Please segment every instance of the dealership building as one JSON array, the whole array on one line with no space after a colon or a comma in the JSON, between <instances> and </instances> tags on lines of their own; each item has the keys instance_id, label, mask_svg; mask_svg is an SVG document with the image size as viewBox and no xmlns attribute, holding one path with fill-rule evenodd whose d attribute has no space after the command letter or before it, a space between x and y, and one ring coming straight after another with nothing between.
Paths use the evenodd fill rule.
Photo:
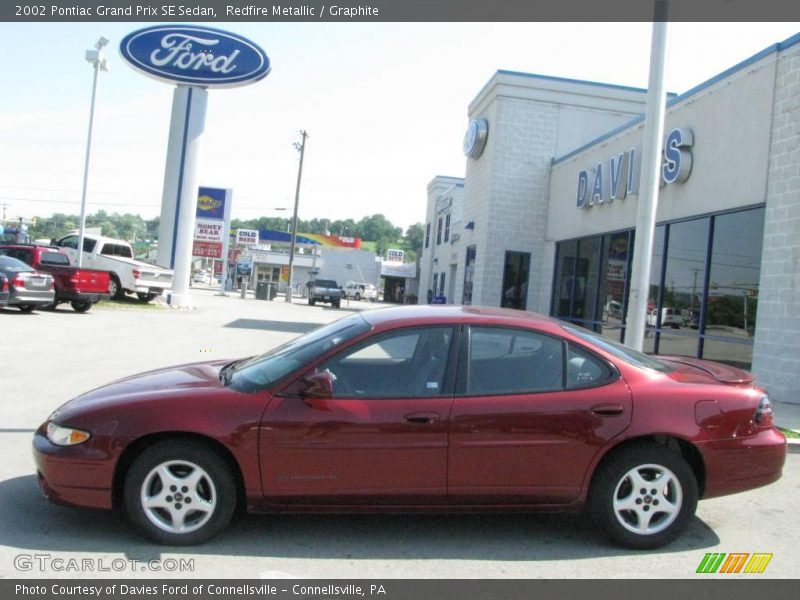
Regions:
<instances>
[{"instance_id":1,"label":"dealership building","mask_svg":"<svg viewBox=\"0 0 800 600\"><path fill-rule=\"evenodd\" d=\"M420 300L528 309L572 321L616 340L624 340L641 164L646 90L621 86L498 70L469 106L469 128L464 140L465 177L435 177L428 186L425 242L420 262ZM751 369L778 402L800 402L800 34L766 49L683 94L667 99L662 175L650 281L645 349L650 352L700 357Z\"/></svg>"}]
</instances>

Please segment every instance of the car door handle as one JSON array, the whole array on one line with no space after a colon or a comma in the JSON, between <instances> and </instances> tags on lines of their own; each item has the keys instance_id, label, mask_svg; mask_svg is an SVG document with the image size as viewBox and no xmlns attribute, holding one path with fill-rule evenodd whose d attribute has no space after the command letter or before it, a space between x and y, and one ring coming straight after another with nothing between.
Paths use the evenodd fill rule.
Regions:
<instances>
[{"instance_id":1,"label":"car door handle","mask_svg":"<svg viewBox=\"0 0 800 600\"><path fill-rule=\"evenodd\" d=\"M624 406L617 404L601 404L590 407L591 412L600 416L614 416L622 414L624 411Z\"/></svg>"},{"instance_id":2,"label":"car door handle","mask_svg":"<svg viewBox=\"0 0 800 600\"><path fill-rule=\"evenodd\" d=\"M404 417L405 422L413 424L426 424L435 423L440 420L440 415L435 413L412 413L414 414L409 414Z\"/></svg>"}]
</instances>

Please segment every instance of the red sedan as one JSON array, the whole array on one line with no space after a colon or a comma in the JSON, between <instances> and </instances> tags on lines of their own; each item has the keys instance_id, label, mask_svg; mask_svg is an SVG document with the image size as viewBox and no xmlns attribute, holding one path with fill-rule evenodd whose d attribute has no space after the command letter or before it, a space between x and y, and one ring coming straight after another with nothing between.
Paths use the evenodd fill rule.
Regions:
<instances>
[{"instance_id":1,"label":"red sedan","mask_svg":"<svg viewBox=\"0 0 800 600\"><path fill-rule=\"evenodd\" d=\"M185 365L133 376L81 395L54 412L33 436L41 489L50 500L77 506L124 509L142 533L166 545L204 543L225 528L237 507L254 511L345 510L575 510L587 507L612 541L634 548L655 548L673 540L693 516L698 500L748 490L778 480L787 454L785 438L774 428L769 398L748 373L725 365L682 357L651 357L562 322L522 311L466 307L426 306L381 309L350 315L257 357Z\"/></svg>"}]
</instances>

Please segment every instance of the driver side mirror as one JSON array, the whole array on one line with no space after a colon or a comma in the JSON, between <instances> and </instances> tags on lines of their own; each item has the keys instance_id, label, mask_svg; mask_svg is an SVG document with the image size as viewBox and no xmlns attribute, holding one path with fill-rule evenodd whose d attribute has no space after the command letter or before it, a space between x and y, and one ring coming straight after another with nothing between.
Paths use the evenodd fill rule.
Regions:
<instances>
[{"instance_id":1,"label":"driver side mirror","mask_svg":"<svg viewBox=\"0 0 800 600\"><path fill-rule=\"evenodd\" d=\"M304 398L313 399L328 399L332 398L334 392L333 387L334 377L328 370L317 372L303 378L302 382L305 387L300 391L300 395Z\"/></svg>"}]
</instances>

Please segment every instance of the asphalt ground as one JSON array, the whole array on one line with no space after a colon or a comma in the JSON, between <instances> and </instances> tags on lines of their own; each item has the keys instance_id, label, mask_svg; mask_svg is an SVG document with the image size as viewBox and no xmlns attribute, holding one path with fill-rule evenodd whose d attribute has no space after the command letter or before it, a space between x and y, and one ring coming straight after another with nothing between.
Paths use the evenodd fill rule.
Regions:
<instances>
[{"instance_id":1,"label":"asphalt ground","mask_svg":"<svg viewBox=\"0 0 800 600\"><path fill-rule=\"evenodd\" d=\"M637 552L609 546L586 516L549 514L397 515L249 515L239 518L225 534L200 547L168 548L157 546L136 535L122 514L59 507L46 502L38 490L30 447L32 432L52 410L73 396L117 378L148 369L199 360L240 357L263 351L317 325L370 306L354 302L338 310L325 306L309 307L301 299L287 305L280 296L272 302L218 296L212 289L194 289L195 309L143 308L132 302L79 314L66 307L25 316L13 309L0 310L0 487L0 578L212 578L621 578L731 578L727 575L697 575L695 571L707 552L773 553L773 558L763 574L734 577L793 578L800 572L800 512L794 502L800 485L800 455L790 453L782 480L770 486L733 496L700 502L697 516L683 536L673 544L657 551Z\"/></svg>"}]
</instances>

